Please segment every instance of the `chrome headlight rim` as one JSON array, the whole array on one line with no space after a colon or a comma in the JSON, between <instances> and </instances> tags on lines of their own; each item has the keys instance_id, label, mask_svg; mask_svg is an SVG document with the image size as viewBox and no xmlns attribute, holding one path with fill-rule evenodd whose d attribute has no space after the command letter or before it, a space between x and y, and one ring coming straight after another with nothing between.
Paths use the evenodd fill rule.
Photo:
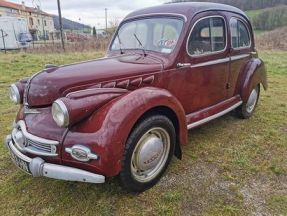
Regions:
<instances>
[{"instance_id":1,"label":"chrome headlight rim","mask_svg":"<svg viewBox=\"0 0 287 216\"><path fill-rule=\"evenodd\" d=\"M14 84L13 83L10 87L10 94L9 96L11 101L15 104L20 104L21 102L21 97L18 87ZM13 97L13 93L14 95L16 97Z\"/></svg>"},{"instance_id":2,"label":"chrome headlight rim","mask_svg":"<svg viewBox=\"0 0 287 216\"><path fill-rule=\"evenodd\" d=\"M69 112L67 107L63 101L59 99L57 99L57 100L53 102L52 107L52 116L57 125L61 127L67 127L69 124ZM59 113L54 113L55 109L55 106L58 106L60 111L61 111L60 115L63 115L63 120L61 120L57 118Z\"/></svg>"}]
</instances>

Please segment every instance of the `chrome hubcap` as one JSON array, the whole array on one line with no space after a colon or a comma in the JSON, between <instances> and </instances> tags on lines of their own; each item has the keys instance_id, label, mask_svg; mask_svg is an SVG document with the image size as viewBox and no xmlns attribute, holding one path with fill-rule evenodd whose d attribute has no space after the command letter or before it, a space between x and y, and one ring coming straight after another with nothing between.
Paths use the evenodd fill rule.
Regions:
<instances>
[{"instance_id":1,"label":"chrome hubcap","mask_svg":"<svg viewBox=\"0 0 287 216\"><path fill-rule=\"evenodd\" d=\"M256 105L258 95L258 91L257 88L255 89L253 89L248 99L246 106L246 111L249 113L251 113L254 109Z\"/></svg>"},{"instance_id":2,"label":"chrome hubcap","mask_svg":"<svg viewBox=\"0 0 287 216\"><path fill-rule=\"evenodd\" d=\"M138 181L143 182L147 182L153 179L160 173L164 166L168 158L170 147L170 138L168 133L165 129L158 127L151 129L144 134L140 139L136 145L134 151L132 155L131 166L131 172L134 178Z\"/></svg>"}]
</instances>

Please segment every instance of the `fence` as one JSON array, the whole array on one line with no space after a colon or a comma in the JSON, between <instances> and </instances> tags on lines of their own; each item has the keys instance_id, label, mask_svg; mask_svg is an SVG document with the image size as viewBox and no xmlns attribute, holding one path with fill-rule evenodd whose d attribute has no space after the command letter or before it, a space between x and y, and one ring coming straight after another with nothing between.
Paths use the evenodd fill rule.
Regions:
<instances>
[{"instance_id":1,"label":"fence","mask_svg":"<svg viewBox=\"0 0 287 216\"><path fill-rule=\"evenodd\" d=\"M110 38L87 38L89 39L84 39L66 40L65 43L65 51L68 52L73 52L94 51L105 51L107 48L109 44ZM60 40L44 40L46 41L40 40L42 41L31 41L28 46L23 47L19 49L13 49L16 50L23 51L29 53L48 53L63 52L63 50L62 45ZM5 45L5 37L1 36L1 30L0 32L0 40L2 40ZM4 47L2 47L2 51L6 53L8 49Z\"/></svg>"}]
</instances>

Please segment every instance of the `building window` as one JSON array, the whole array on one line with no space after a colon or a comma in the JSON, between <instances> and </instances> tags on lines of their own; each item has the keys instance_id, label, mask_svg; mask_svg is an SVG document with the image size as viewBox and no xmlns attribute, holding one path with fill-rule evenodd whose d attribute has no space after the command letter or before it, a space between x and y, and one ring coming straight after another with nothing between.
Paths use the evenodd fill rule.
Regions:
<instances>
[{"instance_id":1,"label":"building window","mask_svg":"<svg viewBox=\"0 0 287 216\"><path fill-rule=\"evenodd\" d=\"M44 25L47 26L47 23L45 19L44 21Z\"/></svg>"},{"instance_id":2,"label":"building window","mask_svg":"<svg viewBox=\"0 0 287 216\"><path fill-rule=\"evenodd\" d=\"M40 25L40 20L38 18L37 22L38 20L38 25Z\"/></svg>"}]
</instances>

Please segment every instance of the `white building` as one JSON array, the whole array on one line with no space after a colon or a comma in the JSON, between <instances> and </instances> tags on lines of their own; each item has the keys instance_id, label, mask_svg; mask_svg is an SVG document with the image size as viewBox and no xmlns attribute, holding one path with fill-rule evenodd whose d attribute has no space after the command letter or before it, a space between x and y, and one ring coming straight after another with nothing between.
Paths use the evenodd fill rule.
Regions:
<instances>
[{"instance_id":1,"label":"white building","mask_svg":"<svg viewBox=\"0 0 287 216\"><path fill-rule=\"evenodd\" d=\"M0 0L0 16L8 16L24 18L26 19L28 24L29 30L35 40L44 39L51 39L52 36L55 31L53 19L52 15L40 10L39 8L27 7L23 1L22 4L17 4L4 0Z\"/></svg>"}]
</instances>

